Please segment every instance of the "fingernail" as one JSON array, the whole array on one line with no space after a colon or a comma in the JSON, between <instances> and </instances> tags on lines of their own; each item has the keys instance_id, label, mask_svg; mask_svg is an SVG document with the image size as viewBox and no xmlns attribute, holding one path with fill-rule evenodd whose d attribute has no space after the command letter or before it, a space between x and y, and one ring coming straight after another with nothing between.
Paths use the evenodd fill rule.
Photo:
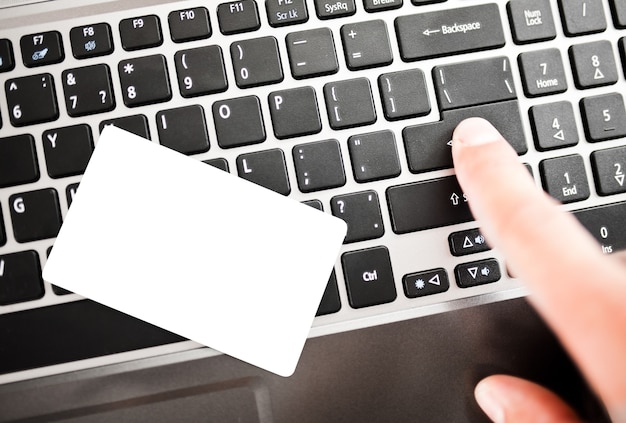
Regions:
<instances>
[{"instance_id":1,"label":"fingernail","mask_svg":"<svg viewBox=\"0 0 626 423\"><path fill-rule=\"evenodd\" d=\"M454 131L453 142L457 142L466 145L472 146L485 144L497 141L502 138L502 137L498 130L486 120L481 118L470 118L461 122Z\"/></svg>"},{"instance_id":2,"label":"fingernail","mask_svg":"<svg viewBox=\"0 0 626 423\"><path fill-rule=\"evenodd\" d=\"M489 383L483 381L478 384L474 392L476 400L481 408L494 423L505 423L505 416L504 409L500 402L499 402L497 393L492 388Z\"/></svg>"}]
</instances>

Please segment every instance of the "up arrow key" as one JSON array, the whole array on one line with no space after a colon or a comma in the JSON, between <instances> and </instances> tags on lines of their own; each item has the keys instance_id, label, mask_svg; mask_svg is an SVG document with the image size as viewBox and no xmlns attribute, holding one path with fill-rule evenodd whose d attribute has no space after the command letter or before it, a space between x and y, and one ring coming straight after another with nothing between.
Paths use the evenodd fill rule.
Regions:
<instances>
[{"instance_id":1,"label":"up arrow key","mask_svg":"<svg viewBox=\"0 0 626 423\"><path fill-rule=\"evenodd\" d=\"M18 88L15 82L12 82L9 87L9 91L13 91L18 89Z\"/></svg>"}]
</instances>

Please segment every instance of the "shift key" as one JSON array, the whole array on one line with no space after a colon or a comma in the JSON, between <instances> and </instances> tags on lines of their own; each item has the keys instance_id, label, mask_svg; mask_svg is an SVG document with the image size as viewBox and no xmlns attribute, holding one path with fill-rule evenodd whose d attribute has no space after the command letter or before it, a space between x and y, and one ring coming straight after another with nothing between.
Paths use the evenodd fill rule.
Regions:
<instances>
[{"instance_id":1,"label":"shift key","mask_svg":"<svg viewBox=\"0 0 626 423\"><path fill-rule=\"evenodd\" d=\"M396 18L395 25L401 54L403 61L409 61L502 47L505 42L499 9L497 4L491 4L465 7L454 9L403 16Z\"/></svg>"}]
</instances>

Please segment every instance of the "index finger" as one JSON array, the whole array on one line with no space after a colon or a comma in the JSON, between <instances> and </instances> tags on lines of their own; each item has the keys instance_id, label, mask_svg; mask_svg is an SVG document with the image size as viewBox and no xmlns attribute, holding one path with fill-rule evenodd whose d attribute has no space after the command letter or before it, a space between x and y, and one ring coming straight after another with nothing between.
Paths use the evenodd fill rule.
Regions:
<instances>
[{"instance_id":1,"label":"index finger","mask_svg":"<svg viewBox=\"0 0 626 423\"><path fill-rule=\"evenodd\" d=\"M511 147L489 123L483 119L473 118L460 123L454 133L452 151L458 180L468 198L473 213L490 243L503 252L510 269L527 284L532 294L530 298L581 367L591 383L607 404L616 407L626 403L626 340L624 333L626 322L626 268L603 255L598 245L571 214L561 211L553 200L537 187Z\"/></svg>"}]
</instances>

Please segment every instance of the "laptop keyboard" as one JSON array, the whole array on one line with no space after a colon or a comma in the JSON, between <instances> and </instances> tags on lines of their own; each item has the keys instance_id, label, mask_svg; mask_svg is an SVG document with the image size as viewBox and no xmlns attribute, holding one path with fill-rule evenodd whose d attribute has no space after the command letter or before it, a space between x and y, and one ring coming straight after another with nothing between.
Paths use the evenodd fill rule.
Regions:
<instances>
[{"instance_id":1,"label":"laptop keyboard","mask_svg":"<svg viewBox=\"0 0 626 423\"><path fill-rule=\"evenodd\" d=\"M10 373L151 347L138 357L164 353L163 345L186 350L200 346L114 312L42 280L41 272L104 125L115 125L347 221L349 231L316 316L312 337L525 295L522 284L507 272L505 258L490 248L473 218L453 171L449 140L457 123L470 116L486 117L503 133L542 188L576 216L596 238L605 254L626 248L626 116L623 94L626 59L626 0L512 0L508 2L389 0L245 0L209 4L191 1L89 13L87 6L73 6L65 18L49 22L43 19L0 30L0 216L0 339L12 339L0 351L0 381L20 379ZM58 352L49 331L69 331ZM91 333L89 348L80 340ZM41 358L40 350L57 350ZM245 243L245 233L232 232Z\"/></svg>"}]
</instances>

